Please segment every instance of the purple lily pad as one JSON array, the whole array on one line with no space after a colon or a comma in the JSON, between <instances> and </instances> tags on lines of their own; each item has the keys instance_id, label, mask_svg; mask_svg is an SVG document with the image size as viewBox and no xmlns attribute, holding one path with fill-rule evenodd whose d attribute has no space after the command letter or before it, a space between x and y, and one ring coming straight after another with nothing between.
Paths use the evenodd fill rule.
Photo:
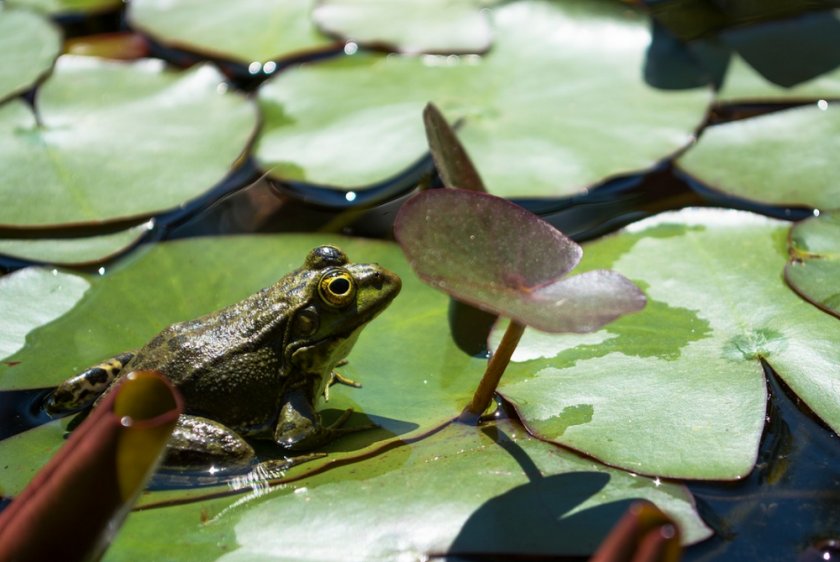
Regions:
<instances>
[{"instance_id":1,"label":"purple lily pad","mask_svg":"<svg viewBox=\"0 0 840 562\"><path fill-rule=\"evenodd\" d=\"M509 201L491 195L464 190L440 189L424 192L412 198L402 208L395 223L395 235L418 275L429 284L481 309L502 315L546 332L586 332L594 330L622 315L640 310L647 302L640 289L620 274L607 270L598 270L567 278L562 278L577 265L582 255L581 247L545 221Z\"/></svg>"}]
</instances>

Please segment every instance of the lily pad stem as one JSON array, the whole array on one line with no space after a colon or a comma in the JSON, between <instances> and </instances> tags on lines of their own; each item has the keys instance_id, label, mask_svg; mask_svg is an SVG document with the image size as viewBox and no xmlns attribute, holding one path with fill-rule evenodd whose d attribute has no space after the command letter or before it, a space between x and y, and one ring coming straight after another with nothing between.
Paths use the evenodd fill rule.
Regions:
<instances>
[{"instance_id":1,"label":"lily pad stem","mask_svg":"<svg viewBox=\"0 0 840 562\"><path fill-rule=\"evenodd\" d=\"M459 418L461 422L474 424L490 404L499 382L525 329L525 325L513 320L511 320L497 349L490 359L484 374L469 405L463 410Z\"/></svg>"}]
</instances>

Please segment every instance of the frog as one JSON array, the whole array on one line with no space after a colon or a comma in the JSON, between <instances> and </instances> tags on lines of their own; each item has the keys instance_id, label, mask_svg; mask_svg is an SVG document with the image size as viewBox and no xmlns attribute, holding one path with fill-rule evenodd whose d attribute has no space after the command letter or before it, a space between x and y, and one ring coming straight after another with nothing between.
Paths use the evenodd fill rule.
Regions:
<instances>
[{"instance_id":1,"label":"frog","mask_svg":"<svg viewBox=\"0 0 840 562\"><path fill-rule=\"evenodd\" d=\"M376 264L351 263L343 251L329 244L311 249L301 267L285 275L276 282L241 301L201 317L169 325L136 352L123 352L64 381L46 398L45 411L55 418L80 411L83 416L132 372L151 370L161 372L180 393L185 407L166 446L162 467L181 471L207 467L233 471L258 465L256 451L249 441L273 442L287 456L312 451L340 436L374 426L345 427L353 409L345 410L331 425L324 424L315 404L322 398L328 400L331 384L361 385L336 373L336 367L345 362L361 331L392 302L401 290L400 276Z\"/></svg>"}]
</instances>

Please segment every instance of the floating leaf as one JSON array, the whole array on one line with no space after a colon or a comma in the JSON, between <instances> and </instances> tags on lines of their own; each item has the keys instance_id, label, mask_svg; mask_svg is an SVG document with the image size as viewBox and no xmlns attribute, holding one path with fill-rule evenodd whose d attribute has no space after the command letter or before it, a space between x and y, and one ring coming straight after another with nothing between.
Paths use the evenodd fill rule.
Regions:
<instances>
[{"instance_id":1,"label":"floating leaf","mask_svg":"<svg viewBox=\"0 0 840 562\"><path fill-rule=\"evenodd\" d=\"M11 356L23 348L26 338L34 329L47 324L67 313L80 301L90 286L87 280L81 276L38 268L26 268L0 278L0 315L3 319L0 329L0 359Z\"/></svg>"},{"instance_id":2,"label":"floating leaf","mask_svg":"<svg viewBox=\"0 0 840 562\"><path fill-rule=\"evenodd\" d=\"M481 9L494 2L485 0L393 0L386 2L379 0L321 0L315 8L312 15L315 22L325 32L365 45L382 46L408 54L427 53L480 53L489 49L492 39L492 31L487 16Z\"/></svg>"},{"instance_id":3,"label":"floating leaf","mask_svg":"<svg viewBox=\"0 0 840 562\"><path fill-rule=\"evenodd\" d=\"M840 212L822 214L792 226L790 237L790 248L793 259L785 266L785 276L789 284L803 297L836 316L840 316Z\"/></svg>"},{"instance_id":4,"label":"floating leaf","mask_svg":"<svg viewBox=\"0 0 840 562\"><path fill-rule=\"evenodd\" d=\"M61 43L61 36L58 30L42 17L25 10L5 9L0 3L0 101L10 96L28 89L42 76L48 72L60 51Z\"/></svg>"},{"instance_id":5,"label":"floating leaf","mask_svg":"<svg viewBox=\"0 0 840 562\"><path fill-rule=\"evenodd\" d=\"M229 560L251 559L384 561L424 559L435 553L452 552L553 555L590 553L633 498L649 498L678 522L686 544L699 541L711 534L694 511L690 495L680 486L652 481L608 468L528 437L520 427L501 420L486 433L457 423L422 441L269 490L191 505L146 510L132 514L106 558L113 561L135 559L139 551L148 558L182 557ZM503 449L491 437L497 431L510 437Z\"/></svg>"},{"instance_id":6,"label":"floating leaf","mask_svg":"<svg viewBox=\"0 0 840 562\"><path fill-rule=\"evenodd\" d=\"M509 197L559 196L577 193L607 178L647 168L691 142L693 130L703 120L711 95L707 89L680 92L656 90L643 82L641 68L649 38L646 19L615 2L572 0L560 2L526 1L503 4L491 12L496 38L492 51L486 57L417 57L365 54L304 64L277 75L260 89L259 100L266 120L254 153L260 165L281 181L299 181L353 191L398 175L426 154L421 111L430 100L440 107L449 122L466 119L459 134L490 192Z\"/></svg>"},{"instance_id":7,"label":"floating leaf","mask_svg":"<svg viewBox=\"0 0 840 562\"><path fill-rule=\"evenodd\" d=\"M161 43L226 59L231 59L247 64L251 62L265 62L292 56L335 49L335 42L318 32L310 18L314 0L242 0L235 2L219 0L136 0L129 3L128 18L134 28L144 31Z\"/></svg>"},{"instance_id":8,"label":"floating leaf","mask_svg":"<svg viewBox=\"0 0 840 562\"><path fill-rule=\"evenodd\" d=\"M6 4L12 6L18 6L43 12L52 15L81 14L93 14L106 11L119 9L123 4L122 0L6 0Z\"/></svg>"},{"instance_id":9,"label":"floating leaf","mask_svg":"<svg viewBox=\"0 0 840 562\"><path fill-rule=\"evenodd\" d=\"M785 102L803 100L832 99L840 97L840 69L824 74L791 88L783 88L768 81L747 64L738 55L733 55L726 72L726 76L721 88L717 95L718 102L727 103L752 103Z\"/></svg>"},{"instance_id":10,"label":"floating leaf","mask_svg":"<svg viewBox=\"0 0 840 562\"><path fill-rule=\"evenodd\" d=\"M97 263L109 258L135 244L152 228L152 221L147 221L127 229L100 235L49 238L45 236L30 238L0 238L0 254L29 261L66 265L75 265Z\"/></svg>"},{"instance_id":11,"label":"floating leaf","mask_svg":"<svg viewBox=\"0 0 840 562\"><path fill-rule=\"evenodd\" d=\"M199 66L183 73L166 71L154 61L119 63L85 57L61 56L52 75L38 91L36 114L23 101L13 100L0 106L0 184L0 225L25 227L109 221L147 215L176 207L204 193L222 180L245 148L257 124L255 108L244 96L223 92L222 76L210 66Z\"/></svg>"},{"instance_id":12,"label":"floating leaf","mask_svg":"<svg viewBox=\"0 0 840 562\"><path fill-rule=\"evenodd\" d=\"M325 243L339 244L355 261L376 261L403 277L401 296L364 331L342 373L365 384L361 389L334 387L328 404L321 407L327 416L350 406L382 428L342 438L327 447L328 459L303 465L289 484L268 489L260 479L231 484L244 491L237 494L227 485L205 489L153 492L143 496L144 511L132 514L107 559L167 556L182 548L192 557L216 557L237 545L245 552L262 550L277 555L276 542L255 536L254 521L260 521L293 560L299 552L337 552L351 544L371 555L365 559L392 559L395 551L446 546L456 539L468 547L486 531L481 524L497 510L516 506L548 492L552 513L568 514L560 524L553 518L536 517L541 538L535 548L586 552L592 549L626 499L644 497L654 502L680 522L687 542L699 541L710 533L695 514L690 497L682 487L657 483L602 466L528 437L520 426L500 426L539 468L520 467L521 455L512 456L475 428L456 424L430 435L458 414L483 369L484 361L467 357L454 347L445 322L448 299L416 279L395 244L317 235L290 235L186 240L147 247L100 276L90 276L92 289L72 312L29 336L26 348L14 357L16 366L0 365L0 381L5 387L49 385L118 350L137 347L170 321L188 318L240 298L268 284L299 263L311 247ZM8 494L17 494L30 475L62 441L64 421L51 423L1 441L0 487ZM349 519L333 509L311 509L312 505L344 498L340 505L356 514ZM396 525L388 506L411 515L414 525ZM506 544L499 533L492 545L509 548L522 538L515 533ZM395 533L409 541L397 544L382 535L382 529ZM570 529L565 541L557 541L557 525ZM543 484L528 485L529 475L542 474ZM407 348L399 334L412 334L412 345ZM316 540L312 528L331 531ZM395 440L409 441L408 445L387 449ZM416 532L419 520L429 532ZM590 513L599 523L575 513ZM236 271L236 275L218 275L218 271ZM391 498L380 506L378 496ZM359 539L348 544L347 533ZM487 473L476 479L476 469Z\"/></svg>"},{"instance_id":13,"label":"floating leaf","mask_svg":"<svg viewBox=\"0 0 840 562\"><path fill-rule=\"evenodd\" d=\"M561 279L579 262L582 252L579 246L549 224L527 211L505 200L486 194L461 190L444 189L424 192L412 198L403 205L395 225L395 234L417 273L428 283L458 298L485 310L513 318L519 322L550 332L584 332L596 329L622 315L644 307L644 296L634 285L620 275L604 269Z\"/></svg>"},{"instance_id":14,"label":"floating leaf","mask_svg":"<svg viewBox=\"0 0 840 562\"><path fill-rule=\"evenodd\" d=\"M457 415L469 396L484 367L484 360L471 358L460 352L452 341L445 321L448 298L422 284L412 273L397 245L322 235L198 239L143 247L101 275L86 275L82 277L92 288L72 312L28 335L25 348L8 359L10 364L0 364L0 390L54 385L84 369L120 352L140 347L170 323L193 318L232 303L274 282L292 269L300 267L309 250L320 244L333 243L344 249L353 261L378 262L403 278L403 293L365 330L341 373L364 384L362 389L334 387L324 408L335 413L349 406L370 416L382 429L343 440L357 448L394 435L425 431ZM411 333L415 345L406 348L398 333Z\"/></svg>"},{"instance_id":15,"label":"floating leaf","mask_svg":"<svg viewBox=\"0 0 840 562\"><path fill-rule=\"evenodd\" d=\"M628 227L624 232L587 245L581 269L612 267L645 288L649 303L643 312L622 318L596 333L579 336L568 334L554 336L525 333L499 390L513 402L527 424L535 433L634 472L686 478L734 479L751 471L765 420L766 390L762 361L770 365L805 403L835 431L840 430L840 407L835 383L840 372L840 322L795 296L779 275L788 259L785 244L787 224L743 212L693 209L660 215Z\"/></svg>"},{"instance_id":16,"label":"floating leaf","mask_svg":"<svg viewBox=\"0 0 840 562\"><path fill-rule=\"evenodd\" d=\"M771 205L791 205L830 209L840 207L840 184L835 179L836 156L840 150L840 107L823 101L817 104L785 110L766 115L722 124L707 128L696 145L676 161L680 168L704 184L725 193Z\"/></svg>"}]
</instances>

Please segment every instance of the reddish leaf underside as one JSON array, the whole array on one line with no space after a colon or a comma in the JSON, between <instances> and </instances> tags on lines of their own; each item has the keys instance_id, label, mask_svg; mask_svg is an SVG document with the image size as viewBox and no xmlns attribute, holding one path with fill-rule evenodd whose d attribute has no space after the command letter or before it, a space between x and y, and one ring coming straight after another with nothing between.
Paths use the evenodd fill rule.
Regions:
<instances>
[{"instance_id":1,"label":"reddish leaf underside","mask_svg":"<svg viewBox=\"0 0 840 562\"><path fill-rule=\"evenodd\" d=\"M395 226L396 237L417 273L423 280L455 297L485 310L510 317L519 322L550 332L584 332L596 329L621 315L641 309L645 303L645 295L631 282L616 272L602 270L562 279L581 260L581 247L546 222L518 206L503 199L483 193L444 189L424 192L410 199L400 211Z\"/></svg>"}]
</instances>

